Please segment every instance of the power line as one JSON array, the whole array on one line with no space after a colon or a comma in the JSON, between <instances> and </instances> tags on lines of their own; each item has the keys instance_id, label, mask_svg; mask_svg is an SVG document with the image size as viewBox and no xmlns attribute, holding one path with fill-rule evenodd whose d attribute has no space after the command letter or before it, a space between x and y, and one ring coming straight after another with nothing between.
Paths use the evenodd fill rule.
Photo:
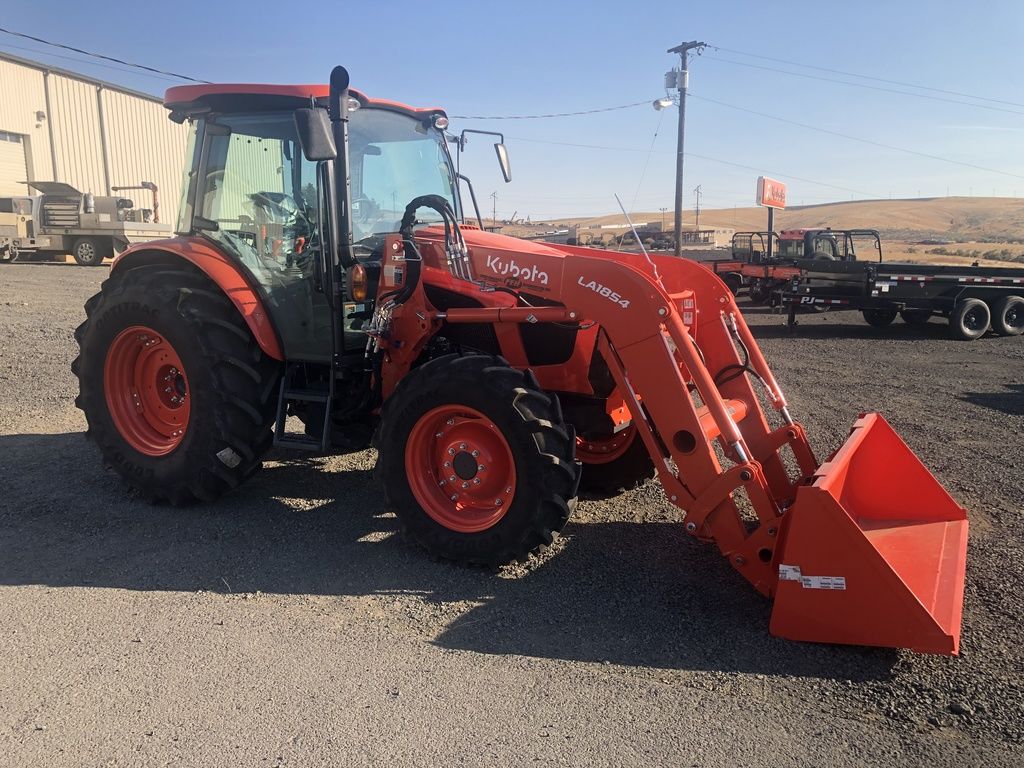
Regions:
<instances>
[{"instance_id":1,"label":"power line","mask_svg":"<svg viewBox=\"0 0 1024 768\"><path fill-rule=\"evenodd\" d=\"M652 103L650 99L623 105L572 112L530 115L479 116L481 115L450 115L452 119L483 120L524 120L558 118L593 114L627 109Z\"/></svg>"},{"instance_id":2,"label":"power line","mask_svg":"<svg viewBox=\"0 0 1024 768\"><path fill-rule=\"evenodd\" d=\"M654 151L655 144L659 133L662 121L665 112L660 110L659 115L658 123L655 129L645 162L637 186L630 208L631 213L635 208L639 194L649 166L651 157Z\"/></svg>"},{"instance_id":3,"label":"power line","mask_svg":"<svg viewBox=\"0 0 1024 768\"><path fill-rule=\"evenodd\" d=\"M849 86L948 103L1005 113L1020 115L1024 115L1024 111L1007 109L990 105L935 96L890 88L847 81L804 73L790 71L772 67L733 60L705 54L704 59L778 73L814 80L840 84Z\"/></svg>"},{"instance_id":4,"label":"power line","mask_svg":"<svg viewBox=\"0 0 1024 768\"><path fill-rule=\"evenodd\" d=\"M78 57L43 51L32 48L10 44L4 44L4 49L11 49L25 52L37 55L73 62L79 64L85 64L94 67L98 67L115 71L133 74L142 77L147 77L169 82L178 82L177 78L143 72L136 72L128 68L121 66L90 61Z\"/></svg>"},{"instance_id":5,"label":"power line","mask_svg":"<svg viewBox=\"0 0 1024 768\"><path fill-rule=\"evenodd\" d=\"M875 193L798 176L737 163L687 151L688 156L753 171L759 174L782 177L862 195L870 199L882 199L882 196ZM623 147L562 142L509 136L507 138L522 142L546 144L571 147L621 152L642 152L646 150L633 147Z\"/></svg>"},{"instance_id":6,"label":"power line","mask_svg":"<svg viewBox=\"0 0 1024 768\"><path fill-rule=\"evenodd\" d=\"M691 94L691 97L721 106L807 129L891 150L983 171L1018 178L1024 179L1024 175L981 166L962 161L909 149L855 136L824 128L807 124L781 117L760 112L746 107L730 104L707 97Z\"/></svg>"},{"instance_id":7,"label":"power line","mask_svg":"<svg viewBox=\"0 0 1024 768\"><path fill-rule=\"evenodd\" d=\"M209 81L201 80L169 71L159 69L88 51L78 48L54 42L38 37L0 27L0 32L17 37L34 41L45 45L70 51L95 58L104 60L161 75L165 75L183 80L199 83L208 83Z\"/></svg>"},{"instance_id":8,"label":"power line","mask_svg":"<svg viewBox=\"0 0 1024 768\"><path fill-rule=\"evenodd\" d=\"M844 71L767 56L727 48L719 46L710 46L715 50L749 57L779 63L836 74L918 89L1012 106L1024 107L1024 103L1020 103L976 95L967 93L872 76Z\"/></svg>"}]
</instances>

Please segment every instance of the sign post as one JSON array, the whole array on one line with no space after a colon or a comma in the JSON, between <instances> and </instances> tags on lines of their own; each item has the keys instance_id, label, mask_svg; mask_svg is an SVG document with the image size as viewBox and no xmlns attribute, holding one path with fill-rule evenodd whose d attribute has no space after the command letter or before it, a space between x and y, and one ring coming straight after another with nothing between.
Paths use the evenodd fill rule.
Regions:
<instances>
[{"instance_id":1,"label":"sign post","mask_svg":"<svg viewBox=\"0 0 1024 768\"><path fill-rule=\"evenodd\" d=\"M766 257L770 261L773 255L774 209L784 209L786 202L786 184L768 177L760 176L757 180L756 205L768 208L768 240Z\"/></svg>"}]
</instances>

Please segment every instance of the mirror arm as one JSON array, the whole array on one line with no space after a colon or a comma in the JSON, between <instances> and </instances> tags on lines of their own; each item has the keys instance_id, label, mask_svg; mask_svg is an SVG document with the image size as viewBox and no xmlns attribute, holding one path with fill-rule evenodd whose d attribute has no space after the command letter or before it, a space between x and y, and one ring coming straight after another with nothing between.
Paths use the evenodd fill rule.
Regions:
<instances>
[{"instance_id":1,"label":"mirror arm","mask_svg":"<svg viewBox=\"0 0 1024 768\"><path fill-rule=\"evenodd\" d=\"M457 172L456 175L458 179L465 181L469 190L471 198L480 230L484 232L484 228L479 208L471 180L467 177Z\"/></svg>"}]
</instances>

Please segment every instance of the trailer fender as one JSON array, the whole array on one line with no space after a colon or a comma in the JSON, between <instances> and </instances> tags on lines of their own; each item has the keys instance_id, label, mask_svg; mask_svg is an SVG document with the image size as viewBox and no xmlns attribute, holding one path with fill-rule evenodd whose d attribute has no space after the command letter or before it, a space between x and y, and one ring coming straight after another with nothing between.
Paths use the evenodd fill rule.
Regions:
<instances>
[{"instance_id":1,"label":"trailer fender","mask_svg":"<svg viewBox=\"0 0 1024 768\"><path fill-rule=\"evenodd\" d=\"M199 269L217 285L232 302L242 316L262 351L273 359L280 361L284 360L281 343L277 332L258 292L241 268L211 244L202 239L190 237L181 237L170 239L153 241L131 246L118 255L111 266L111 273L143 264L162 263L174 264L180 260L185 260Z\"/></svg>"}]
</instances>

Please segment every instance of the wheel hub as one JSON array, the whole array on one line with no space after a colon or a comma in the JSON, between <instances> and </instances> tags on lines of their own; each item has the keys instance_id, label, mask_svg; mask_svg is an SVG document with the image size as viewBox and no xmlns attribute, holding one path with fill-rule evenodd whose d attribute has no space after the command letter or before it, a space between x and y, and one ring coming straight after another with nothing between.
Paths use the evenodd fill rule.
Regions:
<instances>
[{"instance_id":1,"label":"wheel hub","mask_svg":"<svg viewBox=\"0 0 1024 768\"><path fill-rule=\"evenodd\" d=\"M138 452L148 456L163 456L175 450L181 442L188 427L190 411L189 385L180 357L172 345L153 329L143 326L132 326L120 332L109 345L104 366L104 393L112 422L125 441Z\"/></svg>"},{"instance_id":2,"label":"wheel hub","mask_svg":"<svg viewBox=\"0 0 1024 768\"><path fill-rule=\"evenodd\" d=\"M514 499L516 484L515 462L510 447L497 426L481 412L461 405L451 405L436 408L423 415L414 426L406 445L406 469L410 487L418 503L431 518L449 529L464 533L480 532L495 525L505 514Z\"/></svg>"},{"instance_id":3,"label":"wheel hub","mask_svg":"<svg viewBox=\"0 0 1024 768\"><path fill-rule=\"evenodd\" d=\"M465 450L461 450L453 457L452 466L457 476L464 480L470 480L474 479L479 471L477 461L472 454Z\"/></svg>"}]
</instances>

